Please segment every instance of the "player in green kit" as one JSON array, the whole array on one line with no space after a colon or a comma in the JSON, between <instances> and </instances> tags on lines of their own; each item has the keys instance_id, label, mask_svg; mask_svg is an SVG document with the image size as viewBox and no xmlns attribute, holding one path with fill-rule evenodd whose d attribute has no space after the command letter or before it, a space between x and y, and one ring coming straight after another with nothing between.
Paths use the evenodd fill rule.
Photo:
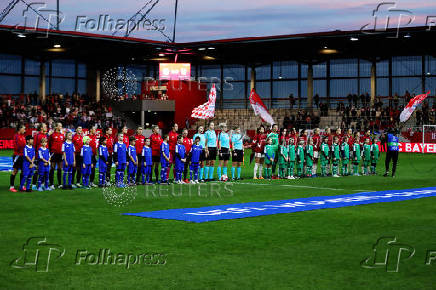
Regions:
<instances>
[{"instance_id":1,"label":"player in green kit","mask_svg":"<svg viewBox=\"0 0 436 290\"><path fill-rule=\"evenodd\" d=\"M275 149L273 145L272 146L272 142L271 138L267 138L265 147L264 148L265 159L264 161L265 165L264 172L265 178L270 179L272 178L272 167L274 163L275 157Z\"/></svg>"},{"instance_id":2,"label":"player in green kit","mask_svg":"<svg viewBox=\"0 0 436 290\"><path fill-rule=\"evenodd\" d=\"M313 145L313 139L311 138L309 138L308 143L308 145L306 145L306 176L311 178L312 174L313 160L314 156Z\"/></svg>"},{"instance_id":3,"label":"player in green kit","mask_svg":"<svg viewBox=\"0 0 436 290\"><path fill-rule=\"evenodd\" d=\"M322 178L327 176L327 169L329 162L330 150L328 144L328 137L325 137L321 145L320 152L321 173Z\"/></svg>"},{"instance_id":4,"label":"player in green kit","mask_svg":"<svg viewBox=\"0 0 436 290\"><path fill-rule=\"evenodd\" d=\"M371 154L372 156L371 150L370 139L365 139L365 142L363 146L363 161L364 175L369 175L369 169L371 161Z\"/></svg>"},{"instance_id":5,"label":"player in green kit","mask_svg":"<svg viewBox=\"0 0 436 290\"><path fill-rule=\"evenodd\" d=\"M380 149L378 143L379 141L377 137L374 137L373 142L373 143L371 146L371 174L375 175L376 173L376 168L378 160L380 156Z\"/></svg>"},{"instance_id":6,"label":"player in green kit","mask_svg":"<svg viewBox=\"0 0 436 290\"><path fill-rule=\"evenodd\" d=\"M332 154L332 176L335 177L339 177L338 172L339 163L340 159L340 148L338 142L339 142L339 138L336 136L335 135L331 150Z\"/></svg>"},{"instance_id":7,"label":"player in green kit","mask_svg":"<svg viewBox=\"0 0 436 290\"><path fill-rule=\"evenodd\" d=\"M341 154L342 166L342 170L341 172L342 176L346 176L349 175L348 171L348 167L350 155L349 145L348 142L349 138L346 134L343 139L343 143L341 145Z\"/></svg>"},{"instance_id":8,"label":"player in green kit","mask_svg":"<svg viewBox=\"0 0 436 290\"><path fill-rule=\"evenodd\" d=\"M279 155L278 159L279 167L279 178L283 178L282 179L286 178L288 163L288 149L286 143L286 139L282 139L282 143L279 147Z\"/></svg>"},{"instance_id":9,"label":"player in green kit","mask_svg":"<svg viewBox=\"0 0 436 290\"><path fill-rule=\"evenodd\" d=\"M297 175L298 177L302 177L304 176L304 172L303 172L305 156L304 151L304 141L300 141L298 146L297 149Z\"/></svg>"},{"instance_id":10,"label":"player in green kit","mask_svg":"<svg viewBox=\"0 0 436 290\"><path fill-rule=\"evenodd\" d=\"M355 134L355 135L353 147L353 175L356 176L360 176L359 171L359 166L361 158L361 153L359 141L359 135L357 131Z\"/></svg>"},{"instance_id":11,"label":"player in green kit","mask_svg":"<svg viewBox=\"0 0 436 290\"><path fill-rule=\"evenodd\" d=\"M288 147L288 161L289 159L288 166L288 179L295 179L294 176L294 170L296 157L295 144L294 145L295 139L291 137L289 141L290 143Z\"/></svg>"},{"instance_id":12,"label":"player in green kit","mask_svg":"<svg viewBox=\"0 0 436 290\"><path fill-rule=\"evenodd\" d=\"M274 162L272 166L272 172L274 175L276 168L276 166L278 158L279 135L278 134L278 126L277 124L273 124L272 126L272 130L267 136L267 138L270 138L272 143L271 144L275 154L274 153L275 158Z\"/></svg>"}]
</instances>

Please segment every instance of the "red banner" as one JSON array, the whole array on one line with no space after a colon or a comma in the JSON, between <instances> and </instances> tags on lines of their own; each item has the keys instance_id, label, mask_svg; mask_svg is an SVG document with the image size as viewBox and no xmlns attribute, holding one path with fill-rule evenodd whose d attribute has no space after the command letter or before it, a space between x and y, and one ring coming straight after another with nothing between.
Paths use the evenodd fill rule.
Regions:
<instances>
[{"instance_id":1,"label":"red banner","mask_svg":"<svg viewBox=\"0 0 436 290\"><path fill-rule=\"evenodd\" d=\"M424 147L422 143L410 143L400 142L399 145L399 152L412 153L436 153L436 144L434 143L426 143L425 142ZM385 146L380 146L382 152L386 152L386 148L383 147Z\"/></svg>"},{"instance_id":2,"label":"red banner","mask_svg":"<svg viewBox=\"0 0 436 290\"><path fill-rule=\"evenodd\" d=\"M3 149L13 149L14 147L14 141L12 140L0 140L0 150Z\"/></svg>"}]
</instances>

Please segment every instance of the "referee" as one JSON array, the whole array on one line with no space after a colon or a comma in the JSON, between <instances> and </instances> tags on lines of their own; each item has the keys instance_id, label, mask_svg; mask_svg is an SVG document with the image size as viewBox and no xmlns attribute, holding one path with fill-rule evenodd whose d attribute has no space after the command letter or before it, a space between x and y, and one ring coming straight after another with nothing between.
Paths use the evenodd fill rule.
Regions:
<instances>
[{"instance_id":1,"label":"referee","mask_svg":"<svg viewBox=\"0 0 436 290\"><path fill-rule=\"evenodd\" d=\"M391 160L392 160L392 177L395 177L395 174L397 165L399 149L399 139L397 136L399 133L398 129L390 129L388 132L387 136L384 141L387 147L387 152L385 162L385 172L384 177L390 176L389 175L389 168Z\"/></svg>"}]
</instances>

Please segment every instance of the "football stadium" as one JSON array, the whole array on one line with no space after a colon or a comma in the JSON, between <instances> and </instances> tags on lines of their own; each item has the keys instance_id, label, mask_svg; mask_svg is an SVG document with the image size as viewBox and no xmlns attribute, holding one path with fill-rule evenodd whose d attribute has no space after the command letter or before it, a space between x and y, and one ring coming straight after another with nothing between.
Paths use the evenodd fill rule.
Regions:
<instances>
[{"instance_id":1,"label":"football stadium","mask_svg":"<svg viewBox=\"0 0 436 290\"><path fill-rule=\"evenodd\" d=\"M1 289L236 289L436 289L436 277L436 75L436 3L429 1L374 2L368 1L229 1L127 0L123 1L5 0L0 3L0 183L1 220L0 249L1 264L0 285Z\"/></svg>"}]
</instances>

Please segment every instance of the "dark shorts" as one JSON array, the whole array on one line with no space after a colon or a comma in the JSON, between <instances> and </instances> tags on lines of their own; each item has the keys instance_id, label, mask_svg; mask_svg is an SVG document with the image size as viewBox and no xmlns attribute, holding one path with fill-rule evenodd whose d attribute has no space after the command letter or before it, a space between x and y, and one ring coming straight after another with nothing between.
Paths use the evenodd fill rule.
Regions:
<instances>
[{"instance_id":1,"label":"dark shorts","mask_svg":"<svg viewBox=\"0 0 436 290\"><path fill-rule=\"evenodd\" d=\"M221 148L219 156L219 160L228 161L230 158L230 152L229 148Z\"/></svg>"},{"instance_id":2,"label":"dark shorts","mask_svg":"<svg viewBox=\"0 0 436 290\"><path fill-rule=\"evenodd\" d=\"M232 161L235 162L243 162L243 150L233 150Z\"/></svg>"},{"instance_id":3,"label":"dark shorts","mask_svg":"<svg viewBox=\"0 0 436 290\"><path fill-rule=\"evenodd\" d=\"M18 170L22 170L23 166L23 156L17 155L13 155L13 168Z\"/></svg>"},{"instance_id":4,"label":"dark shorts","mask_svg":"<svg viewBox=\"0 0 436 290\"><path fill-rule=\"evenodd\" d=\"M153 154L152 158L152 162L155 163L160 163L160 156L158 155L154 156Z\"/></svg>"},{"instance_id":5,"label":"dark shorts","mask_svg":"<svg viewBox=\"0 0 436 290\"><path fill-rule=\"evenodd\" d=\"M53 162L57 163L62 162L63 156L63 154L58 153L54 153L51 159L51 162Z\"/></svg>"},{"instance_id":6,"label":"dark shorts","mask_svg":"<svg viewBox=\"0 0 436 290\"><path fill-rule=\"evenodd\" d=\"M199 161L201 162L206 160L205 150L203 149L200 155L200 160Z\"/></svg>"},{"instance_id":7,"label":"dark shorts","mask_svg":"<svg viewBox=\"0 0 436 290\"><path fill-rule=\"evenodd\" d=\"M215 147L208 147L208 151L209 153L207 159L208 160L216 160L217 154L217 148Z\"/></svg>"},{"instance_id":8,"label":"dark shorts","mask_svg":"<svg viewBox=\"0 0 436 290\"><path fill-rule=\"evenodd\" d=\"M175 162L175 151L170 151L170 159L169 157L170 161L170 164L174 164Z\"/></svg>"},{"instance_id":9,"label":"dark shorts","mask_svg":"<svg viewBox=\"0 0 436 290\"><path fill-rule=\"evenodd\" d=\"M83 162L83 158L80 154L80 151L79 153L75 153L76 165L76 167L80 167L81 166Z\"/></svg>"},{"instance_id":10,"label":"dark shorts","mask_svg":"<svg viewBox=\"0 0 436 290\"><path fill-rule=\"evenodd\" d=\"M142 167L143 161L142 162L143 158L141 154L137 154L137 156L138 166L137 166L138 168Z\"/></svg>"}]
</instances>

